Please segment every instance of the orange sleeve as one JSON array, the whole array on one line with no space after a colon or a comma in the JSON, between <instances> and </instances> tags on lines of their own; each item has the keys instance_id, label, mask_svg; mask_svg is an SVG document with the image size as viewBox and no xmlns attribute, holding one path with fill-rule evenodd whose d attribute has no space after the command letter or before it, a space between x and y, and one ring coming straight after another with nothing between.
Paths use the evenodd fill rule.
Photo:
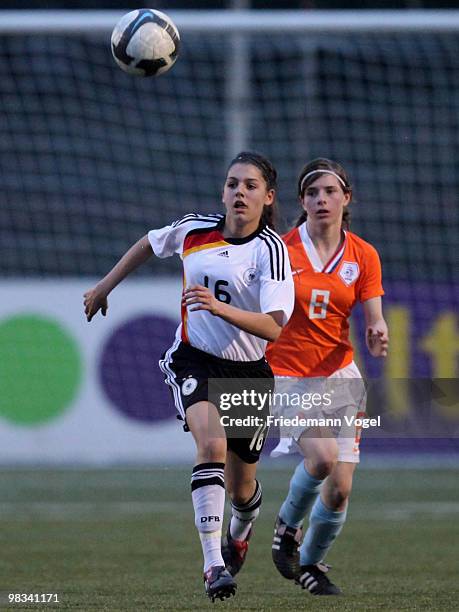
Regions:
<instances>
[{"instance_id":1,"label":"orange sleeve","mask_svg":"<svg viewBox=\"0 0 459 612\"><path fill-rule=\"evenodd\" d=\"M360 276L358 283L358 298L360 302L364 302L372 298L384 295L384 291L382 285L382 271L379 256L376 250L372 246L367 244L362 257L362 273Z\"/></svg>"}]
</instances>

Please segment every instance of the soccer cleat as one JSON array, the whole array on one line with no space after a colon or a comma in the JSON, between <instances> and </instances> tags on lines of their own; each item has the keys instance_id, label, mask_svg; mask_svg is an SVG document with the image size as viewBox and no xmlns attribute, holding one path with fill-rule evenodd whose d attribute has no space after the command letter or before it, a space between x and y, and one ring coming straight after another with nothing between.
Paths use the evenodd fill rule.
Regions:
<instances>
[{"instance_id":1,"label":"soccer cleat","mask_svg":"<svg viewBox=\"0 0 459 612\"><path fill-rule=\"evenodd\" d=\"M283 577L290 579L294 579L298 577L300 573L300 563L299 546L301 542L302 534L301 528L297 528L291 527L284 523L280 517L277 517L275 525L274 534L272 545L272 559L277 569Z\"/></svg>"},{"instance_id":2,"label":"soccer cleat","mask_svg":"<svg viewBox=\"0 0 459 612\"><path fill-rule=\"evenodd\" d=\"M300 575L296 578L295 582L314 595L341 595L342 591L330 581L326 574L332 566L320 562L316 564L301 566L301 570Z\"/></svg>"},{"instance_id":3,"label":"soccer cleat","mask_svg":"<svg viewBox=\"0 0 459 612\"><path fill-rule=\"evenodd\" d=\"M251 534L251 529L245 540L236 540L231 537L230 530L230 525L228 525L227 533L222 542L222 555L227 569L233 577L240 571L245 561L248 549L248 544Z\"/></svg>"},{"instance_id":4,"label":"soccer cleat","mask_svg":"<svg viewBox=\"0 0 459 612\"><path fill-rule=\"evenodd\" d=\"M214 566L204 573L204 581L206 593L213 603L217 599L223 600L236 594L237 585L232 576L224 566Z\"/></svg>"}]
</instances>

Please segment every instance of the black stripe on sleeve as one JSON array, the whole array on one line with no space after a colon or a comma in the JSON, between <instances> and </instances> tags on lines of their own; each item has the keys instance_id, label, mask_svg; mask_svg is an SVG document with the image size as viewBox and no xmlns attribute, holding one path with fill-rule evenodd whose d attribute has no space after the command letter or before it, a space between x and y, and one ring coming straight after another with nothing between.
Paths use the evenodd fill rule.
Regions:
<instances>
[{"instance_id":1,"label":"black stripe on sleeve","mask_svg":"<svg viewBox=\"0 0 459 612\"><path fill-rule=\"evenodd\" d=\"M281 278L280 260L281 256L279 253L279 246L273 236L270 236L275 249L276 249L276 266L277 280L280 280ZM282 253L282 248L281 251Z\"/></svg>"},{"instance_id":2,"label":"black stripe on sleeve","mask_svg":"<svg viewBox=\"0 0 459 612\"><path fill-rule=\"evenodd\" d=\"M263 233L259 233L259 238L265 243L268 248L269 252L270 259L271 279L275 279L274 273L273 254L273 250L268 238L266 238Z\"/></svg>"},{"instance_id":3,"label":"black stripe on sleeve","mask_svg":"<svg viewBox=\"0 0 459 612\"><path fill-rule=\"evenodd\" d=\"M270 250L271 266L272 274L271 278L278 281L285 280L285 256L284 245L279 236L267 228L259 235L266 243Z\"/></svg>"},{"instance_id":4,"label":"black stripe on sleeve","mask_svg":"<svg viewBox=\"0 0 459 612\"><path fill-rule=\"evenodd\" d=\"M172 223L172 227L176 227L189 222L194 221L201 221L207 223L217 223L223 218L223 214L216 214L202 215L194 213L190 213L179 219L178 219Z\"/></svg>"},{"instance_id":5,"label":"black stripe on sleeve","mask_svg":"<svg viewBox=\"0 0 459 612\"><path fill-rule=\"evenodd\" d=\"M280 269L281 267L280 276L280 280L285 280L286 276L286 247L284 243L278 234L274 232L269 228L266 228L266 232L270 234L275 242L279 245L281 255L280 260Z\"/></svg>"}]
</instances>

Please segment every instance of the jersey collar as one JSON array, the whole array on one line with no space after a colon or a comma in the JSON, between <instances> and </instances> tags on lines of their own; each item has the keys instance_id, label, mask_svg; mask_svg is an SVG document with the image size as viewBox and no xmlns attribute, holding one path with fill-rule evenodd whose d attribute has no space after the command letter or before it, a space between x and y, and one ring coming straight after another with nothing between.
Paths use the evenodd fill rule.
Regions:
<instances>
[{"instance_id":1,"label":"jersey collar","mask_svg":"<svg viewBox=\"0 0 459 612\"><path fill-rule=\"evenodd\" d=\"M261 233L265 229L266 225L261 222L257 229L252 233L244 238L226 237L222 238L229 244L237 245L244 244L249 242ZM226 219L226 215L219 221L217 228L223 235L223 231Z\"/></svg>"},{"instance_id":2,"label":"jersey collar","mask_svg":"<svg viewBox=\"0 0 459 612\"><path fill-rule=\"evenodd\" d=\"M306 254L315 272L331 274L336 268L342 259L343 258L347 242L347 235L344 229L343 231L344 237L343 244L339 246L337 250L324 266L311 239L307 231L306 223L303 223L298 229Z\"/></svg>"}]
</instances>

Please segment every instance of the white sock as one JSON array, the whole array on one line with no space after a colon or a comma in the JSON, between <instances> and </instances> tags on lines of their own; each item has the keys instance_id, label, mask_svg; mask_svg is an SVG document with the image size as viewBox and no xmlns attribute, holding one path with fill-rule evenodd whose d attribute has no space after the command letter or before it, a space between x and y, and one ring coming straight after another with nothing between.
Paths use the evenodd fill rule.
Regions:
<instances>
[{"instance_id":1,"label":"white sock","mask_svg":"<svg viewBox=\"0 0 459 612\"><path fill-rule=\"evenodd\" d=\"M204 559L204 573L210 568L214 566L224 566L225 564L222 557L221 550L221 542L222 530L212 532L201 532L199 533Z\"/></svg>"},{"instance_id":2,"label":"white sock","mask_svg":"<svg viewBox=\"0 0 459 612\"><path fill-rule=\"evenodd\" d=\"M199 532L204 558L204 572L213 566L224 566L221 550L221 540L225 498L224 479L224 463L206 463L194 466L191 480L193 505L195 513L195 524Z\"/></svg>"},{"instance_id":3,"label":"white sock","mask_svg":"<svg viewBox=\"0 0 459 612\"><path fill-rule=\"evenodd\" d=\"M233 510L233 514L231 518L230 527L230 533L231 537L235 540L245 540L249 534L252 527L253 522L257 517L259 513L259 507L253 512L245 514L247 518L242 518L242 513L238 513Z\"/></svg>"},{"instance_id":4,"label":"white sock","mask_svg":"<svg viewBox=\"0 0 459 612\"><path fill-rule=\"evenodd\" d=\"M245 540L249 534L253 523L259 515L261 502L262 502L262 491L260 483L256 479L256 487L253 496L244 504L236 504L232 501L232 515L230 523L230 534L233 539L238 540Z\"/></svg>"}]
</instances>

